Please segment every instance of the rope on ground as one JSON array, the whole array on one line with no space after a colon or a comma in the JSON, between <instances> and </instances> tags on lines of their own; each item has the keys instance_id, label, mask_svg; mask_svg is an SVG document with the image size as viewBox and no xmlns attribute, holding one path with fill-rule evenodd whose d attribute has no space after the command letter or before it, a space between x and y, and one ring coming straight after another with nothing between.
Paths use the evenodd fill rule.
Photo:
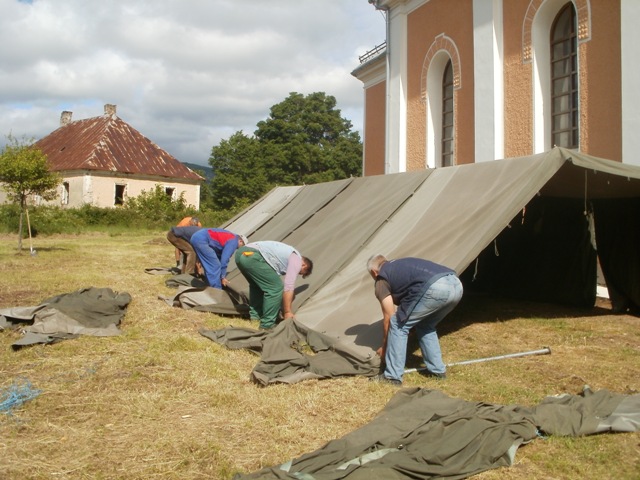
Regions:
<instances>
[{"instance_id":1,"label":"rope on ground","mask_svg":"<svg viewBox=\"0 0 640 480\"><path fill-rule=\"evenodd\" d=\"M25 379L21 379L20 381L15 381L8 387L0 391L0 412L8 415L12 415L12 410L19 407L27 401L37 397L41 392L41 390L33 388L31 382Z\"/></svg>"}]
</instances>

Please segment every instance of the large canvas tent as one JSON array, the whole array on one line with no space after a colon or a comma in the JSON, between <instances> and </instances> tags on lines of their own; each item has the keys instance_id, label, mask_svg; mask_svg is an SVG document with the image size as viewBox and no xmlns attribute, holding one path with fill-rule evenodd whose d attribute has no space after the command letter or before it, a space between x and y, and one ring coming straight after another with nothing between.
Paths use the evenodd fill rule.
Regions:
<instances>
[{"instance_id":1,"label":"large canvas tent","mask_svg":"<svg viewBox=\"0 0 640 480\"><path fill-rule=\"evenodd\" d=\"M597 253L615 309L637 311L640 305L640 168L556 148L543 154L408 173L348 179L316 185L276 188L224 227L249 236L249 241L276 240L288 243L315 262L314 273L298 286L294 303L297 327L319 333L332 341L332 347L362 363L375 363L374 351L381 344L380 309L373 294L373 283L364 266L370 256L379 252L390 258L410 256L427 258L451 267L463 277L466 291L479 289L539 300L589 306L595 305ZM228 277L236 290L247 290L247 283L232 264ZM220 304L220 312L228 314L228 308ZM215 304L206 309L216 312Z\"/></svg>"}]
</instances>

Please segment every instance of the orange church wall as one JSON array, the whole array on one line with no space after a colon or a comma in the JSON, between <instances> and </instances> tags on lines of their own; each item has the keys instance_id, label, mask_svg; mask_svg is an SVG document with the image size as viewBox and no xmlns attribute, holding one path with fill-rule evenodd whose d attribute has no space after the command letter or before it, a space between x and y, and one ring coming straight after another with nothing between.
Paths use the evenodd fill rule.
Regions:
<instances>
[{"instance_id":1,"label":"orange church wall","mask_svg":"<svg viewBox=\"0 0 640 480\"><path fill-rule=\"evenodd\" d=\"M523 35L522 28L529 1L516 0L503 3L504 84L504 119L505 143L504 147L505 157L513 157L529 155L533 153L533 96L532 87L533 83L531 63L523 63L522 39Z\"/></svg>"},{"instance_id":2,"label":"orange church wall","mask_svg":"<svg viewBox=\"0 0 640 480\"><path fill-rule=\"evenodd\" d=\"M386 82L381 82L367 88L365 92L365 108L364 160L363 176L385 174L385 120Z\"/></svg>"},{"instance_id":3,"label":"orange church wall","mask_svg":"<svg viewBox=\"0 0 640 480\"><path fill-rule=\"evenodd\" d=\"M458 49L461 67L461 87L455 91L455 158L457 164L474 162L474 96L473 41L473 0L457 0L453 8L450 0L432 0L408 15L407 90L407 171L426 169L426 106L421 98L421 82L423 66L426 54L438 35L443 34L452 39Z\"/></svg>"},{"instance_id":4,"label":"orange church wall","mask_svg":"<svg viewBox=\"0 0 640 480\"><path fill-rule=\"evenodd\" d=\"M619 0L591 0L591 28L592 33L590 41L580 44L579 61L580 71L580 115L581 119L580 140L581 150L588 154L613 160L622 161L622 102L621 69L620 4Z\"/></svg>"}]
</instances>

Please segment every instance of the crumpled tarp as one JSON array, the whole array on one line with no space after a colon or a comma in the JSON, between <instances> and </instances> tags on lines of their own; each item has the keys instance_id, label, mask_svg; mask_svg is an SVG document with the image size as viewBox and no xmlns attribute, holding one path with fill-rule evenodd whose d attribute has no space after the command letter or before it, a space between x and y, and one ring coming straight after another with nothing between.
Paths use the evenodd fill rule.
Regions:
<instances>
[{"instance_id":1,"label":"crumpled tarp","mask_svg":"<svg viewBox=\"0 0 640 480\"><path fill-rule=\"evenodd\" d=\"M203 288L208 287L207 282L198 277L186 273L184 274L176 274L165 280L165 285L170 288L179 288L185 286L198 287Z\"/></svg>"},{"instance_id":2,"label":"crumpled tarp","mask_svg":"<svg viewBox=\"0 0 640 480\"><path fill-rule=\"evenodd\" d=\"M205 286L187 286L178 286L178 291L174 296L170 297L159 296L158 298L165 301L169 305L185 309L191 309L206 312L214 312L220 315L227 315L249 317L249 309L248 300L245 294L228 287L221 289Z\"/></svg>"},{"instance_id":3,"label":"crumpled tarp","mask_svg":"<svg viewBox=\"0 0 640 480\"><path fill-rule=\"evenodd\" d=\"M0 309L0 329L13 327L25 323L30 324L23 328L25 335L12 345L14 349L39 343L54 343L65 339L74 338L79 335L112 336L120 334L119 325L132 298L127 292L118 293L109 288L88 287L74 292L62 294L46 299L36 306Z\"/></svg>"},{"instance_id":4,"label":"crumpled tarp","mask_svg":"<svg viewBox=\"0 0 640 480\"><path fill-rule=\"evenodd\" d=\"M294 479L317 480L431 479L435 478L462 479L490 469L512 465L518 448L543 434L578 436L606 432L625 432L638 431L640 426L640 394L627 396L602 390L594 393L587 389L580 395L566 395L547 397L537 407L503 406L452 398L437 390L412 388L399 391L370 423L340 438L329 442L321 448L278 466L269 467L253 473L236 475L233 480L254 479Z\"/></svg>"},{"instance_id":5,"label":"crumpled tarp","mask_svg":"<svg viewBox=\"0 0 640 480\"><path fill-rule=\"evenodd\" d=\"M361 358L351 356L350 343L343 346L333 338L316 331L309 329L295 319L288 319L279 323L273 330L268 332L239 327L229 327L217 330L200 329L200 334L231 349L247 349L261 354L260 360L251 373L252 380L261 385L267 385L273 383L294 383L308 379L318 379L357 375L373 376L379 373L380 365L380 358L374 354L364 363Z\"/></svg>"},{"instance_id":6,"label":"crumpled tarp","mask_svg":"<svg viewBox=\"0 0 640 480\"><path fill-rule=\"evenodd\" d=\"M145 272L151 274L161 274L160 272L171 275L165 282L166 287L178 289L176 293L170 298L159 294L158 298L175 307L206 312L212 312L222 315L230 315L248 317L249 313L248 297L244 292L237 290L230 286L220 289L209 287L205 280L190 274L183 274L171 268L146 268Z\"/></svg>"},{"instance_id":7,"label":"crumpled tarp","mask_svg":"<svg viewBox=\"0 0 640 480\"><path fill-rule=\"evenodd\" d=\"M149 267L145 269L145 273L153 275L176 275L180 274L180 268L176 267Z\"/></svg>"}]
</instances>

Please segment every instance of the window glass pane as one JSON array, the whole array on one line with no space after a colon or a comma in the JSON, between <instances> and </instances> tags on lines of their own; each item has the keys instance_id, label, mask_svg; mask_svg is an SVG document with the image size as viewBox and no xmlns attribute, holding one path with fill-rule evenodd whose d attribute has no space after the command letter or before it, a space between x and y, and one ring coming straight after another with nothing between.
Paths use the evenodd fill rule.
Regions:
<instances>
[{"instance_id":1,"label":"window glass pane","mask_svg":"<svg viewBox=\"0 0 640 480\"><path fill-rule=\"evenodd\" d=\"M561 43L557 43L552 46L552 58L555 59L561 59L566 56L565 47L562 41Z\"/></svg>"},{"instance_id":2,"label":"window glass pane","mask_svg":"<svg viewBox=\"0 0 640 480\"><path fill-rule=\"evenodd\" d=\"M568 75L572 72L570 62L565 60L561 60L563 61L558 61L553 63L552 73L555 78L557 76Z\"/></svg>"},{"instance_id":3,"label":"window glass pane","mask_svg":"<svg viewBox=\"0 0 640 480\"><path fill-rule=\"evenodd\" d=\"M569 92L570 83L571 79L568 77L562 77L557 79L554 79L552 87L552 94L556 95Z\"/></svg>"},{"instance_id":4,"label":"window glass pane","mask_svg":"<svg viewBox=\"0 0 640 480\"><path fill-rule=\"evenodd\" d=\"M450 165L453 160L453 156L454 116L454 96L453 75L452 62L448 61L443 73L442 84L442 117L441 136L440 140L441 144L441 155L440 162L442 166Z\"/></svg>"},{"instance_id":5,"label":"window glass pane","mask_svg":"<svg viewBox=\"0 0 640 480\"><path fill-rule=\"evenodd\" d=\"M453 112L453 98L449 98L444 100L443 108L445 112Z\"/></svg>"},{"instance_id":6,"label":"window glass pane","mask_svg":"<svg viewBox=\"0 0 640 480\"><path fill-rule=\"evenodd\" d=\"M568 132L562 132L554 135L553 145L555 146L568 147L572 147L572 146L569 142L570 137L570 133Z\"/></svg>"},{"instance_id":7,"label":"window glass pane","mask_svg":"<svg viewBox=\"0 0 640 480\"><path fill-rule=\"evenodd\" d=\"M553 127L554 131L557 130L562 130L570 128L571 125L570 121L571 117L570 114L563 114L559 115L555 115L553 118Z\"/></svg>"},{"instance_id":8,"label":"window glass pane","mask_svg":"<svg viewBox=\"0 0 640 480\"><path fill-rule=\"evenodd\" d=\"M572 32L571 23L571 13L568 8L564 8L557 18L555 28L552 34L552 40L556 41L566 37L566 32Z\"/></svg>"},{"instance_id":9,"label":"window glass pane","mask_svg":"<svg viewBox=\"0 0 640 480\"><path fill-rule=\"evenodd\" d=\"M550 34L551 52L551 85L552 105L551 135L553 145L575 148L579 145L579 114L578 110L579 88L579 81L577 73L577 53L576 16L574 7L572 2L567 2L555 18Z\"/></svg>"},{"instance_id":10,"label":"window glass pane","mask_svg":"<svg viewBox=\"0 0 640 480\"><path fill-rule=\"evenodd\" d=\"M443 130L443 140L445 139L449 139L453 138L453 126L446 126Z\"/></svg>"},{"instance_id":11,"label":"window glass pane","mask_svg":"<svg viewBox=\"0 0 640 480\"><path fill-rule=\"evenodd\" d=\"M453 83L444 86L444 96L449 98L452 97L453 97Z\"/></svg>"},{"instance_id":12,"label":"window glass pane","mask_svg":"<svg viewBox=\"0 0 640 480\"><path fill-rule=\"evenodd\" d=\"M561 112L566 111L570 108L569 99L570 97L566 95L562 95L564 96L559 96L553 99L553 111L556 112Z\"/></svg>"}]
</instances>

